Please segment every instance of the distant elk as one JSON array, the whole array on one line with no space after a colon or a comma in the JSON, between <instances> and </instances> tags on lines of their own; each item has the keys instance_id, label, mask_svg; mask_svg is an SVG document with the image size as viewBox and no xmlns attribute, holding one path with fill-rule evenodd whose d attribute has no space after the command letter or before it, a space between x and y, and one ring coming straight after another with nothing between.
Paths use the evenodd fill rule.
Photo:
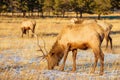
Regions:
<instances>
[{"instance_id":1,"label":"distant elk","mask_svg":"<svg viewBox=\"0 0 120 80\"><path fill-rule=\"evenodd\" d=\"M84 50L88 50L86 49L91 48L93 50L95 59L95 64L94 62L93 68L91 72L92 73L94 73L95 69L97 65L98 59L100 59L100 63L101 65L100 70L100 74L101 76L104 72L104 55L101 49L101 44L103 40L104 36L103 32L104 30L95 23L91 23L87 24L82 24L70 25L64 28L61 32L57 37L57 39L49 53L47 55L43 52L41 48L40 48L43 53L43 57L47 60L48 65L48 69L54 69L54 67L59 65L59 63L63 57L63 62L61 66L60 65L60 70L64 70L65 63L68 55L69 50L70 51L72 51L73 62L73 66L72 70L73 72L76 71L76 60L77 50L79 49Z\"/></svg>"},{"instance_id":2,"label":"distant elk","mask_svg":"<svg viewBox=\"0 0 120 80\"><path fill-rule=\"evenodd\" d=\"M25 20L27 21L23 21L21 25L21 29L22 33L21 37L23 37L24 34L28 34L29 37L29 30L33 32L31 33L36 33L35 32L36 21L32 20ZM32 35L33 38L33 34Z\"/></svg>"},{"instance_id":3,"label":"distant elk","mask_svg":"<svg viewBox=\"0 0 120 80\"><path fill-rule=\"evenodd\" d=\"M70 21L74 24L82 24L95 23L95 22L101 27L104 29L105 38L106 42L106 50L108 47L108 43L110 40L110 47L112 50L112 39L110 35L111 30L113 26L112 25L112 24L99 20L84 20L76 18L72 18Z\"/></svg>"}]
</instances>

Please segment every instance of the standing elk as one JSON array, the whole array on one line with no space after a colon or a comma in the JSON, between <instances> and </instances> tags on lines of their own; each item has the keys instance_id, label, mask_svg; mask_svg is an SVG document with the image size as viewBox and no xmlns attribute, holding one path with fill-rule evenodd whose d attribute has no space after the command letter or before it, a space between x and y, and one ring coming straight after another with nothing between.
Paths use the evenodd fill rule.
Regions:
<instances>
[{"instance_id":1,"label":"standing elk","mask_svg":"<svg viewBox=\"0 0 120 80\"><path fill-rule=\"evenodd\" d=\"M23 37L23 34L28 34L29 37L29 30L33 31L32 32L32 33L36 33L35 32L36 21L32 20L25 20L27 21L23 21L21 25L21 29L22 33L21 37ZM33 38L33 35L32 36Z\"/></svg>"},{"instance_id":2,"label":"standing elk","mask_svg":"<svg viewBox=\"0 0 120 80\"><path fill-rule=\"evenodd\" d=\"M81 20L77 18L72 18L70 21L74 24L82 24L95 23L96 22L99 26L103 28L104 30L105 37L104 37L106 41L106 50L108 47L108 43L110 40L110 47L112 50L112 38L110 37L110 33L112 28L112 24L110 24L106 22L99 20Z\"/></svg>"},{"instance_id":3,"label":"standing elk","mask_svg":"<svg viewBox=\"0 0 120 80\"><path fill-rule=\"evenodd\" d=\"M103 30L99 25L92 23L88 23L90 24L82 24L70 25L64 28L61 32L57 37L57 39L49 53L46 56L44 52L43 54L43 56L47 61L48 65L48 69L54 69L54 67L59 65L59 63L63 57L63 62L60 68L60 70L64 70L64 68L67 56L68 56L68 52L71 51L72 51L73 62L73 66L72 71L75 71L76 69L76 61L77 49L85 50L89 48L91 48L93 50L95 59L95 62L92 69L91 73L94 73L95 69L97 65L98 59L100 59L100 65L101 63L100 71L100 75L103 75L104 71L104 55L101 49L101 44L103 40L104 37ZM42 49L41 50L43 53Z\"/></svg>"},{"instance_id":4,"label":"standing elk","mask_svg":"<svg viewBox=\"0 0 120 80\"><path fill-rule=\"evenodd\" d=\"M83 20L81 19L75 18L73 18L69 21L73 23L71 24L79 24L83 22Z\"/></svg>"},{"instance_id":5,"label":"standing elk","mask_svg":"<svg viewBox=\"0 0 120 80\"><path fill-rule=\"evenodd\" d=\"M106 46L106 50L108 47L108 43L110 40L110 46L112 50L112 39L110 35L111 30L113 26L111 25L113 24L109 24L109 23L98 20L96 21L98 25L99 25L104 29L105 33Z\"/></svg>"}]
</instances>

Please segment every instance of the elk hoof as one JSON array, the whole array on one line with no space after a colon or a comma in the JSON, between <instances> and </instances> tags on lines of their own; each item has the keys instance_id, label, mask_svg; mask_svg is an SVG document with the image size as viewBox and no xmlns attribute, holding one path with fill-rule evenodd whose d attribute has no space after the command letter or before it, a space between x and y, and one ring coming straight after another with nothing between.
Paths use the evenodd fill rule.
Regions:
<instances>
[{"instance_id":1,"label":"elk hoof","mask_svg":"<svg viewBox=\"0 0 120 80\"><path fill-rule=\"evenodd\" d=\"M62 71L64 71L64 66L61 66L59 70Z\"/></svg>"},{"instance_id":2,"label":"elk hoof","mask_svg":"<svg viewBox=\"0 0 120 80\"><path fill-rule=\"evenodd\" d=\"M90 74L94 73L96 71L92 70L91 70Z\"/></svg>"},{"instance_id":3,"label":"elk hoof","mask_svg":"<svg viewBox=\"0 0 120 80\"><path fill-rule=\"evenodd\" d=\"M61 68L59 66L55 66L54 69L59 70Z\"/></svg>"},{"instance_id":4,"label":"elk hoof","mask_svg":"<svg viewBox=\"0 0 120 80\"><path fill-rule=\"evenodd\" d=\"M95 72L96 71L92 70L88 73L90 74L94 74Z\"/></svg>"},{"instance_id":5,"label":"elk hoof","mask_svg":"<svg viewBox=\"0 0 120 80\"><path fill-rule=\"evenodd\" d=\"M69 72L71 72L72 73L76 71L74 70L73 70Z\"/></svg>"},{"instance_id":6,"label":"elk hoof","mask_svg":"<svg viewBox=\"0 0 120 80\"><path fill-rule=\"evenodd\" d=\"M71 72L75 72L76 70L76 68L73 68Z\"/></svg>"}]
</instances>

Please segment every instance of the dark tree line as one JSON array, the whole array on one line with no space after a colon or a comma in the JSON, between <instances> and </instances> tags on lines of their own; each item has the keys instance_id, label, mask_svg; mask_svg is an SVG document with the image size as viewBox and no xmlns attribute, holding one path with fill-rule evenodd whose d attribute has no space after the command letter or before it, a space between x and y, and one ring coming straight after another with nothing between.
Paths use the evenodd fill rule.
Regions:
<instances>
[{"instance_id":1,"label":"dark tree line","mask_svg":"<svg viewBox=\"0 0 120 80\"><path fill-rule=\"evenodd\" d=\"M12 13L12 16L14 16L14 13L22 13L22 16L25 17L27 12L29 16L34 16L34 14L32 13L36 12L38 16L43 16L41 17L45 16L44 13L48 13L45 15L50 16L51 16L51 14L58 17L60 16L65 17L66 12L74 12L76 13L76 17L81 17L82 19L82 14L84 13L88 13L92 14L94 13L98 14L98 18L100 18L101 14L106 14L110 13L114 10L120 9L120 0L0 0L0 13L2 15L1 13L10 13L8 12Z\"/></svg>"}]
</instances>

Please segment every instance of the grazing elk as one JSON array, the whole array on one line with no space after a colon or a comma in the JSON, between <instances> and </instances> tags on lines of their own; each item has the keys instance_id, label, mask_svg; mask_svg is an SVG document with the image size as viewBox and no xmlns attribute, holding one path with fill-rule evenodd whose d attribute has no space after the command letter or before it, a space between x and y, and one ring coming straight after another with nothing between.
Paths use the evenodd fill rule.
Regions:
<instances>
[{"instance_id":1,"label":"grazing elk","mask_svg":"<svg viewBox=\"0 0 120 80\"><path fill-rule=\"evenodd\" d=\"M106 46L106 50L108 47L108 43L110 40L110 46L112 50L112 38L110 37L110 33L113 26L111 25L113 24L109 24L109 23L98 20L96 21L98 25L99 25L104 29L105 33Z\"/></svg>"},{"instance_id":2,"label":"grazing elk","mask_svg":"<svg viewBox=\"0 0 120 80\"><path fill-rule=\"evenodd\" d=\"M32 20L25 20L27 21L23 21L21 25L22 36L21 34L22 38L23 36L23 34L28 34L29 37L29 30L31 30L33 34L35 31L36 21ZM32 36L33 38L33 35Z\"/></svg>"},{"instance_id":3,"label":"grazing elk","mask_svg":"<svg viewBox=\"0 0 120 80\"><path fill-rule=\"evenodd\" d=\"M104 30L105 37L104 37L106 41L106 50L108 47L108 43L110 40L110 47L112 50L112 38L110 37L110 33L112 28L112 24L110 24L106 22L99 20L81 20L77 18L72 18L71 21L73 24L82 24L95 23L96 22L99 26L103 28Z\"/></svg>"},{"instance_id":4,"label":"grazing elk","mask_svg":"<svg viewBox=\"0 0 120 80\"><path fill-rule=\"evenodd\" d=\"M88 24L82 24L70 25L66 27L66 28L62 30L60 34L58 36L56 41L52 47L52 48L48 54L46 56L43 52L43 54L48 63L48 69L52 69L56 66L60 64L59 63L63 57L63 62L60 68L60 70L64 70L64 68L67 56L68 56L68 52L71 51L72 51L73 62L73 66L72 71L75 71L76 69L76 61L77 49L85 50L89 48L91 48L93 50L95 59L95 64L94 62L93 68L91 72L94 73L95 69L97 65L98 59L100 59L100 65L101 63L100 71L100 75L102 75L104 71L104 55L101 49L101 44L103 40L104 37L103 30L99 25L92 23Z\"/></svg>"}]
</instances>

